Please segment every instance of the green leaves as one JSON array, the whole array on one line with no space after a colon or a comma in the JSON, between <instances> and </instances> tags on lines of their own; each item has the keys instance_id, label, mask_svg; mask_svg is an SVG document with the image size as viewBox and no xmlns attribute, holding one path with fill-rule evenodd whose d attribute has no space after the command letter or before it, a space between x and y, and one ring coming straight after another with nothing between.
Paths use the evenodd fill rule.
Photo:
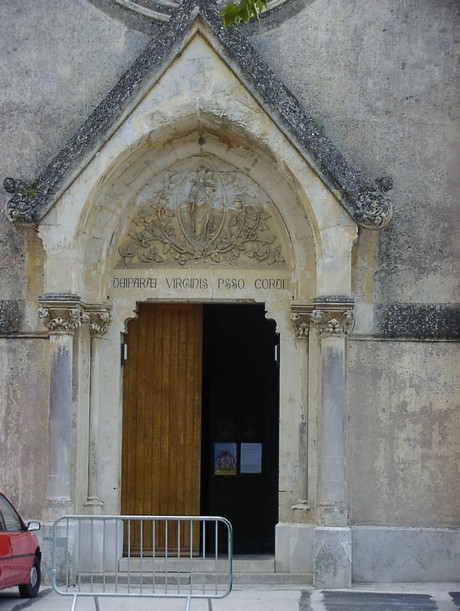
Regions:
<instances>
[{"instance_id":1,"label":"green leaves","mask_svg":"<svg viewBox=\"0 0 460 611\"><path fill-rule=\"evenodd\" d=\"M238 25L242 22L246 23L252 18L259 18L263 10L266 8L267 0L241 0L237 5L233 2L228 2L219 13L223 20L223 24L224 28L228 28L230 25L234 24Z\"/></svg>"}]
</instances>

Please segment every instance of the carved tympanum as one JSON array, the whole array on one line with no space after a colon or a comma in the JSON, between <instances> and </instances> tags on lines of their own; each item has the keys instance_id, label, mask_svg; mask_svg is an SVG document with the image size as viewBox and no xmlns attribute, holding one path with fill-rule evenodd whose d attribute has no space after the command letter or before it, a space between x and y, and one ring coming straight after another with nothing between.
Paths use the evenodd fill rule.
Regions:
<instances>
[{"instance_id":1,"label":"carved tympanum","mask_svg":"<svg viewBox=\"0 0 460 611\"><path fill-rule=\"evenodd\" d=\"M201 161L189 167L191 162L169 172L151 186L147 186L137 198L135 215L131 219L128 233L121 238L118 247L120 258L118 266L140 267L170 264L188 266L198 263L229 265L250 263L262 266L283 266L285 259L272 212L272 202L249 177L235 170L217 168L208 161Z\"/></svg>"}]
</instances>

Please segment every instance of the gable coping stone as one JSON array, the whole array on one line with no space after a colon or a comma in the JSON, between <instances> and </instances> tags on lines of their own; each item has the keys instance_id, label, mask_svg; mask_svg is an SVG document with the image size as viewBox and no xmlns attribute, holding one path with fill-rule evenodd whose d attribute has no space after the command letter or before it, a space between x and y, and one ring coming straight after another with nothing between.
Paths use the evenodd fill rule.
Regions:
<instances>
[{"instance_id":1,"label":"gable coping stone","mask_svg":"<svg viewBox=\"0 0 460 611\"><path fill-rule=\"evenodd\" d=\"M185 0L158 36L154 38L104 99L35 181L29 183L9 177L4 180L4 189L12 195L5 208L5 215L15 224L36 226L59 197L111 136L141 98L154 79L158 79L184 47L187 35L196 19L200 19L209 36L213 37L222 57L231 67L236 65L246 87L343 205L350 215L360 226L371 229L380 229L388 225L392 218L393 206L387 194L394 182L388 177L371 180L360 171L352 166L302 108L294 96L260 57L238 27L223 28L221 19L211 0Z\"/></svg>"}]
</instances>

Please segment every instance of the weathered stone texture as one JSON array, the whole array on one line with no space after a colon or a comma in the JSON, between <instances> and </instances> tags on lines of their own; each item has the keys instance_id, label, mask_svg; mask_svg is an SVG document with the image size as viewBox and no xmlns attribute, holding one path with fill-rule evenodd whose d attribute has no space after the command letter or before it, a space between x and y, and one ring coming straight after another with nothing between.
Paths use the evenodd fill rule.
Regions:
<instances>
[{"instance_id":1,"label":"weathered stone texture","mask_svg":"<svg viewBox=\"0 0 460 611\"><path fill-rule=\"evenodd\" d=\"M350 344L348 400L349 432L349 497L351 505L351 519L353 524L375 524L393 526L453 526L458 525L460 501L458 474L460 466L460 441L458 433L460 425L460 357L457 343L431 343L356 341Z\"/></svg>"},{"instance_id":2,"label":"weathered stone texture","mask_svg":"<svg viewBox=\"0 0 460 611\"><path fill-rule=\"evenodd\" d=\"M16 333L20 330L23 316L24 302L11 300L11 301L2 300L0 303L0 335L5 334L12 334Z\"/></svg>"},{"instance_id":3,"label":"weathered stone texture","mask_svg":"<svg viewBox=\"0 0 460 611\"><path fill-rule=\"evenodd\" d=\"M2 173L27 179L34 178L100 101L135 58L149 39L146 35L128 29L85 1L39 0L26 4L15 0L0 5L0 53L5 59L0 64L0 100L2 111L0 115L0 156L3 160Z\"/></svg>"},{"instance_id":4,"label":"weathered stone texture","mask_svg":"<svg viewBox=\"0 0 460 611\"><path fill-rule=\"evenodd\" d=\"M37 233L23 228L13 227L2 214L0 220L0 335L16 334L25 331L33 331L41 328L37 320L37 296L43 292L43 260L44 256L41 241Z\"/></svg>"},{"instance_id":5,"label":"weathered stone texture","mask_svg":"<svg viewBox=\"0 0 460 611\"><path fill-rule=\"evenodd\" d=\"M10 339L0 339L0 389L0 425L1 441L0 446L1 486L18 506L24 518L41 518L41 512L45 502L48 466L47 457L49 385L48 364L48 343L46 339L30 339L21 342Z\"/></svg>"},{"instance_id":6,"label":"weathered stone texture","mask_svg":"<svg viewBox=\"0 0 460 611\"><path fill-rule=\"evenodd\" d=\"M27 179L34 178L110 89L138 54L148 39L144 34L129 30L86 2L37 0L32 3L14 2L2 3L0 7L0 54L4 58L0 65L0 154L2 173ZM40 264L42 257L39 238L29 230L13 227L1 213L0 224L0 300L25 299L28 295L35 301L42 275ZM33 330L36 326L36 314L26 301L21 326ZM0 206L2 210L9 196L3 190L0 194Z\"/></svg>"},{"instance_id":7,"label":"weathered stone texture","mask_svg":"<svg viewBox=\"0 0 460 611\"><path fill-rule=\"evenodd\" d=\"M392 225L379 234L379 246L358 240L356 278L368 275L367 260L372 246L374 262L375 300L447 303L459 300L460 261L460 224L458 220L459 163L458 112L458 39L460 8L455 0L437 2L412 0L408 2L355 1L337 4L334 0L312 2L296 15L274 28L275 14L250 28L252 43L339 147L352 161L373 176L377 170L394 178L392 198L395 203L395 213ZM369 292L355 295L358 300L369 301ZM361 292L364 288L357 283L354 289Z\"/></svg>"}]
</instances>

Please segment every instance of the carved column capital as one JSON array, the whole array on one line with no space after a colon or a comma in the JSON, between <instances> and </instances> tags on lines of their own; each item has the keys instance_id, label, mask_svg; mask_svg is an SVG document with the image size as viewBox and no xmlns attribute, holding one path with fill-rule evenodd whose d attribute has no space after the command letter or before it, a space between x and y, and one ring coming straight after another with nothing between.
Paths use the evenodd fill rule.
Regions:
<instances>
[{"instance_id":1,"label":"carved column capital","mask_svg":"<svg viewBox=\"0 0 460 611\"><path fill-rule=\"evenodd\" d=\"M293 311L290 317L293 323L295 335L298 338L308 338L311 322L310 312L302 311Z\"/></svg>"},{"instance_id":2,"label":"carved column capital","mask_svg":"<svg viewBox=\"0 0 460 611\"><path fill-rule=\"evenodd\" d=\"M330 298L313 299L313 304L293 304L292 307L291 319L293 322L295 334L297 338L308 338L309 333L312 326L316 329L319 335L324 336L332 336L347 335L351 332L354 322L354 315L353 313L354 301L344 298L332 297Z\"/></svg>"},{"instance_id":3,"label":"carved column capital","mask_svg":"<svg viewBox=\"0 0 460 611\"><path fill-rule=\"evenodd\" d=\"M335 310L314 309L311 314L311 319L317 330L320 335L329 335L333 336L340 335L348 335L353 327L354 319L353 310L349 309L341 311Z\"/></svg>"},{"instance_id":4,"label":"carved column capital","mask_svg":"<svg viewBox=\"0 0 460 611\"><path fill-rule=\"evenodd\" d=\"M107 332L109 325L112 320L112 317L110 313L107 309L102 309L100 310L91 310L87 311L89 325L90 335L93 337L103 337Z\"/></svg>"},{"instance_id":5,"label":"carved column capital","mask_svg":"<svg viewBox=\"0 0 460 611\"><path fill-rule=\"evenodd\" d=\"M51 333L60 334L68 334L73 335L84 321L84 311L82 308L79 297L75 295L61 295L55 296L47 295L39 299L41 306L38 311L38 316Z\"/></svg>"}]
</instances>

